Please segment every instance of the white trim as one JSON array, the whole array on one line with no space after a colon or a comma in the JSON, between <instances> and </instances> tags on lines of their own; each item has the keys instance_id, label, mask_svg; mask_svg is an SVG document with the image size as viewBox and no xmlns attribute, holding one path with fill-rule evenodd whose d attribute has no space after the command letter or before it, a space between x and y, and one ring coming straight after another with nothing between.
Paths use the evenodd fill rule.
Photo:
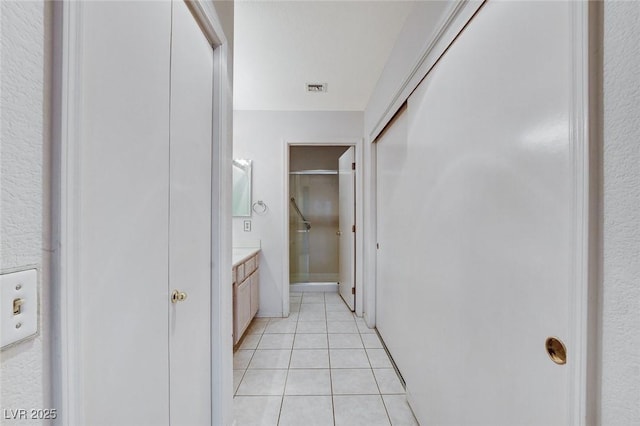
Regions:
<instances>
[{"instance_id":1,"label":"white trim","mask_svg":"<svg viewBox=\"0 0 640 426\"><path fill-rule=\"evenodd\" d=\"M52 311L59 316L54 333L57 337L58 345L53 356L54 362L59 364L59 373L54 379L54 386L60 387L58 392L53 392L55 405L59 410L56 424L71 425L82 424L83 391L77 370L82 368L82 357L78 355L79 317L79 310L74 309L80 297L77 280L78 234L76 214L79 210L77 196L77 180L79 161L78 156L82 103L80 91L81 84L82 44L82 2L66 1L55 4L55 12L59 45L59 50L56 60L60 61L58 70L60 79L59 110L54 109L59 120L59 134L54 134L56 155L53 168L55 176L52 188L56 195L52 196L52 200L58 200L58 211L52 214L52 233L57 249L52 264L52 286L57 292L56 308Z\"/></svg>"},{"instance_id":2,"label":"white trim","mask_svg":"<svg viewBox=\"0 0 640 426\"><path fill-rule=\"evenodd\" d=\"M310 282L306 283L298 283L290 284L290 293L319 292L338 292L338 283L320 282Z\"/></svg>"},{"instance_id":3,"label":"white trim","mask_svg":"<svg viewBox=\"0 0 640 426\"><path fill-rule=\"evenodd\" d=\"M227 43L221 22L215 10L211 7L210 3L206 3L201 0L184 0L186 4L194 16L200 27L203 33L213 47L217 47Z\"/></svg>"},{"instance_id":4,"label":"white trim","mask_svg":"<svg viewBox=\"0 0 640 426\"><path fill-rule=\"evenodd\" d=\"M418 59L387 103L385 108L380 114L371 129L365 129L365 133L371 142L377 137L396 112L415 89L462 30L482 5L485 1L455 0L439 23L437 28L432 38L428 39L420 51Z\"/></svg>"},{"instance_id":5,"label":"white trim","mask_svg":"<svg viewBox=\"0 0 640 426\"><path fill-rule=\"evenodd\" d=\"M283 140L283 157L284 161L283 186L283 197L282 201L283 211L283 244L286 248L282 263L283 267L282 274L284 287L282 293L283 317L287 317L290 313L289 298L290 291L289 268L289 215L289 174L290 168L289 147L294 146L351 146L355 147L356 177L356 250L355 281L356 295L355 312L357 316L362 316L364 307L362 294L364 294L363 287L364 258L362 250L364 245L363 208L363 159L363 138L355 138L313 139L298 139L292 138L288 140Z\"/></svg>"},{"instance_id":6,"label":"white trim","mask_svg":"<svg viewBox=\"0 0 640 426\"><path fill-rule=\"evenodd\" d=\"M54 406L58 408L58 417L54 423L61 425L75 425L86 424L83 418L82 386L77 371L82 369L82 357L78 354L79 330L79 310L75 309L81 288L77 279L78 259L78 231L76 227L79 210L77 194L80 139L82 118L81 70L82 64L82 2L66 1L54 4L54 15L56 79L60 84L60 92L54 100L57 104L54 108L54 126L60 129L54 133L53 198L55 204L53 216L53 240L57 248L52 266L52 281L56 306L53 313L55 344L52 357L55 366L53 370ZM217 131L213 136L213 166L217 174L213 174L212 278L213 282L211 298L212 424L231 424L233 419L232 407L233 379L232 375L231 298L231 280L231 212L229 208L231 199L232 105L231 69L232 53L219 18L212 3L201 0L187 2L214 49L214 127Z\"/></svg>"},{"instance_id":7,"label":"white trim","mask_svg":"<svg viewBox=\"0 0 640 426\"><path fill-rule=\"evenodd\" d=\"M225 43L214 49L214 129L218 133L214 135L212 164L218 174L212 183L213 195L212 200L213 230L212 247L212 275L214 279L211 295L212 318L211 331L212 395L211 418L213 424L227 425L233 423L233 344L232 331L233 327L232 298L232 238L231 234L232 222L231 210L232 164L232 123L233 115L231 77L229 73L233 58L233 54L218 20L212 22L220 39ZM215 286L216 278L219 285Z\"/></svg>"},{"instance_id":8,"label":"white trim","mask_svg":"<svg viewBox=\"0 0 640 426\"><path fill-rule=\"evenodd\" d=\"M595 419L589 418L587 402L587 387L590 374L588 370L588 357L595 355L590 353L589 345L591 336L595 335L595 330L590 330L589 324L590 292L589 284L590 274L589 265L591 222L589 128L590 124L589 117L590 110L589 95L590 85L589 56L589 4L581 2L571 2L570 7L572 45L571 72L572 90L570 110L570 141L573 152L573 191L575 195L572 208L575 221L573 233L575 252L573 262L572 281L570 289L569 340L575 351L575 358L570 355L569 390L569 399L574 407L569 413L569 424L582 425L593 423Z\"/></svg>"}]
</instances>

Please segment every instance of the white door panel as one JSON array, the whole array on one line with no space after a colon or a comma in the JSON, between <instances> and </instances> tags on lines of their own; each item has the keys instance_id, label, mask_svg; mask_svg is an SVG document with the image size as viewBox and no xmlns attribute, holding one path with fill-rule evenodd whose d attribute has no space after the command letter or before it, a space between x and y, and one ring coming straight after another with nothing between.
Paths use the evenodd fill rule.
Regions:
<instances>
[{"instance_id":1,"label":"white door panel","mask_svg":"<svg viewBox=\"0 0 640 426\"><path fill-rule=\"evenodd\" d=\"M339 158L339 182L338 182L339 194L339 293L352 311L355 309L355 298L353 289L355 288L355 270L354 266L355 258L355 232L351 231L355 224L355 173L352 167L354 160L355 147L350 147Z\"/></svg>"},{"instance_id":2,"label":"white door panel","mask_svg":"<svg viewBox=\"0 0 640 426\"><path fill-rule=\"evenodd\" d=\"M378 171L378 327L404 376L412 406L421 424L563 425L569 422L571 408L569 367L552 363L543 346L548 335L560 337L568 347L568 364L573 363L575 352L569 334L572 303L569 299L572 274L575 187L569 116L571 101L571 22L568 2L492 2L486 4L409 99L406 114L406 135L388 132L377 145Z\"/></svg>"},{"instance_id":3,"label":"white door panel","mask_svg":"<svg viewBox=\"0 0 640 426\"><path fill-rule=\"evenodd\" d=\"M213 50L184 1L173 1L172 55L171 60L171 118L169 264L170 292L175 289L187 293L187 300L170 304L170 364L171 426L211 424L210 292L211 288L211 192L213 92Z\"/></svg>"},{"instance_id":4,"label":"white door panel","mask_svg":"<svg viewBox=\"0 0 640 426\"><path fill-rule=\"evenodd\" d=\"M168 273L167 262L168 237L169 151L169 103L171 4L167 2L84 2L83 7L82 127L78 156L77 196L78 228L78 304L69 315L77 315L80 331L78 347L81 363L77 366L83 401L79 402L84 414L84 424L101 425L169 425L168 315L167 302Z\"/></svg>"},{"instance_id":5,"label":"white door panel","mask_svg":"<svg viewBox=\"0 0 640 426\"><path fill-rule=\"evenodd\" d=\"M77 257L79 289L77 311L79 338L77 373L82 400L76 401L85 425L190 425L211 423L211 375L210 344L212 111L213 51L183 1L170 2L86 2L82 3L81 138L77 154L78 188L68 188L77 197L78 237ZM168 298L174 288L187 293L187 300L173 305Z\"/></svg>"}]
</instances>

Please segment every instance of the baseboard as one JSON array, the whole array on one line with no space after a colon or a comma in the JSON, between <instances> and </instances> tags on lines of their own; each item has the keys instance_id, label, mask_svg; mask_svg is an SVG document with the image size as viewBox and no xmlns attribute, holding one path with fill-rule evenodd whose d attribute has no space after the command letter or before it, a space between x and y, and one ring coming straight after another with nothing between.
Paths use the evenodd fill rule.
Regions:
<instances>
[{"instance_id":1,"label":"baseboard","mask_svg":"<svg viewBox=\"0 0 640 426\"><path fill-rule=\"evenodd\" d=\"M338 292L338 283L332 282L311 282L309 283L294 283L290 284L290 292L294 293L297 292Z\"/></svg>"}]
</instances>

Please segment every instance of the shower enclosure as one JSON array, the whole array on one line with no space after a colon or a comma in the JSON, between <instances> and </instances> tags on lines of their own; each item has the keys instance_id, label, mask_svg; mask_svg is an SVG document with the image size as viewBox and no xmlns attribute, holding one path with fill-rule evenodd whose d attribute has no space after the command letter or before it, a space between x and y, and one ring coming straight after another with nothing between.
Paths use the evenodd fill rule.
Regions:
<instances>
[{"instance_id":1,"label":"shower enclosure","mask_svg":"<svg viewBox=\"0 0 640 426\"><path fill-rule=\"evenodd\" d=\"M289 221L290 248L289 253L290 259L290 284L338 283L339 263L338 247L339 241L338 233L339 221L338 198L338 175L336 170L305 170L290 172L289 179L290 196Z\"/></svg>"}]
</instances>

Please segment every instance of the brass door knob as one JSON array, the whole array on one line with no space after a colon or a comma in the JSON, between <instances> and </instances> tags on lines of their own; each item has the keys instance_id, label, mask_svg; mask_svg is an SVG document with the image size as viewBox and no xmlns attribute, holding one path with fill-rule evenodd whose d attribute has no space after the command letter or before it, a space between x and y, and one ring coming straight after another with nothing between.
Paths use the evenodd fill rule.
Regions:
<instances>
[{"instance_id":1,"label":"brass door knob","mask_svg":"<svg viewBox=\"0 0 640 426\"><path fill-rule=\"evenodd\" d=\"M181 302L187 299L187 294L183 292L177 291L179 290L174 290L171 295L171 302L174 303Z\"/></svg>"},{"instance_id":2,"label":"brass door knob","mask_svg":"<svg viewBox=\"0 0 640 426\"><path fill-rule=\"evenodd\" d=\"M545 346L548 355L553 362L557 364L562 365L566 364L567 360L567 355L565 346L561 340L555 337L550 337L546 339Z\"/></svg>"}]
</instances>

